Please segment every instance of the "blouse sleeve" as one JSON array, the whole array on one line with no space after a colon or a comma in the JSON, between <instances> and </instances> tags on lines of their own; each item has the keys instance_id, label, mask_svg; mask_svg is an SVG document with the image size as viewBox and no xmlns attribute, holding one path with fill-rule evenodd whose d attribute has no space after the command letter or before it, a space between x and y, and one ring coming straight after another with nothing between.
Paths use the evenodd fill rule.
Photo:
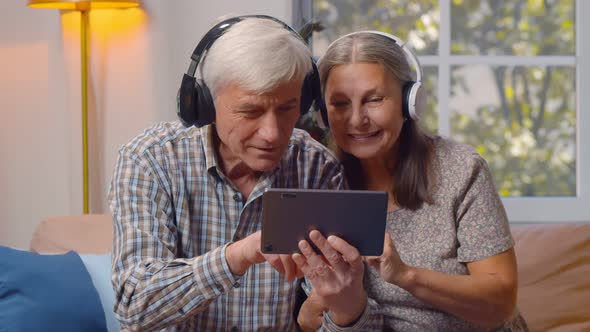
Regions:
<instances>
[{"instance_id":1,"label":"blouse sleeve","mask_svg":"<svg viewBox=\"0 0 590 332\"><path fill-rule=\"evenodd\" d=\"M480 156L474 153L465 166L467 176L464 181L462 194L458 196L456 204L457 230L457 236L459 244L458 253L458 259L462 262L469 262L479 260L496 255L513 247L514 243L511 235L505 210L494 184L492 176L486 161Z\"/></svg>"}]
</instances>

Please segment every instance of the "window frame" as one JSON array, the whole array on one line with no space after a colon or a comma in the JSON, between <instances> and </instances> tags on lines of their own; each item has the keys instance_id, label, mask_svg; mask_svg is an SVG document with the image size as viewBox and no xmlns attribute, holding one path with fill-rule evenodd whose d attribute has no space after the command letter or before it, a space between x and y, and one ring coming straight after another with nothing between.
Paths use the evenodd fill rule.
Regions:
<instances>
[{"instance_id":1,"label":"window frame","mask_svg":"<svg viewBox=\"0 0 590 332\"><path fill-rule=\"evenodd\" d=\"M438 134L450 138L450 108L441 105L449 105L451 93L451 68L455 65L486 65L529 66L542 65L575 66L576 106L576 196L568 197L501 197L511 223L563 223L590 222L590 93L583 93L583 87L590 92L590 38L583 36L583 31L590 31L590 22L582 19L586 16L590 16L590 1L575 0L575 55L539 56L512 56L508 55L496 56L479 55L471 56L451 54L451 31L450 27L451 11L451 0L439 0L440 16L438 55L417 56L423 66L433 66L438 68L438 103L437 108L439 129ZM292 22L303 22L312 20L313 0L292 0Z\"/></svg>"}]
</instances>

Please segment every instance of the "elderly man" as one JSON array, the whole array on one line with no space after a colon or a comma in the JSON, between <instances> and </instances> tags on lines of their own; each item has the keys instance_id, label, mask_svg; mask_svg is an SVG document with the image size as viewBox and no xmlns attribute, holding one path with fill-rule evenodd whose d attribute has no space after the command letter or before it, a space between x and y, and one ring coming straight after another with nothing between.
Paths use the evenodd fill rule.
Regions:
<instances>
[{"instance_id":1,"label":"elderly man","mask_svg":"<svg viewBox=\"0 0 590 332\"><path fill-rule=\"evenodd\" d=\"M218 24L205 35L195 50L192 63L179 91L179 121L155 125L121 147L109 192L109 200L115 227L112 282L116 292L115 312L123 327L130 330L253 331L268 330L287 331L297 329L293 313L301 273L289 256L263 255L260 250L260 233L262 210L262 193L269 187L341 189L344 181L342 168L335 157L306 133L294 127L302 112L307 111L313 99L320 95L317 73L308 48L298 35L285 24L271 17L247 16L229 19ZM199 67L202 80L195 81L193 75Z\"/></svg>"}]
</instances>

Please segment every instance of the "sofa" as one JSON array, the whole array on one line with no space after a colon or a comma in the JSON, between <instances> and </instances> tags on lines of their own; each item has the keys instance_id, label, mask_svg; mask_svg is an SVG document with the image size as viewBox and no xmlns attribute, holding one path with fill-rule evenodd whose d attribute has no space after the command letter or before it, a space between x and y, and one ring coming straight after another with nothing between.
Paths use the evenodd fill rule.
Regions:
<instances>
[{"instance_id":1,"label":"sofa","mask_svg":"<svg viewBox=\"0 0 590 332\"><path fill-rule=\"evenodd\" d=\"M525 224L511 226L516 245L515 250L517 256L519 275L518 307L529 325L531 331L590 331L590 224ZM36 229L30 244L30 251L42 253L63 253L71 250L85 254L108 254L112 245L112 223L110 215L87 215L51 218L41 222Z\"/></svg>"}]
</instances>

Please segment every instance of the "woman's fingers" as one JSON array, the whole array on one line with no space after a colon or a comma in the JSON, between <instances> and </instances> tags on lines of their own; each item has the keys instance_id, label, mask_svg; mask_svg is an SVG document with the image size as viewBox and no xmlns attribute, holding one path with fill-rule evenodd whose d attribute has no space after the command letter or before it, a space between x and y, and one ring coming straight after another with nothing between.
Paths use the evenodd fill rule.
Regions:
<instances>
[{"instance_id":1,"label":"woman's fingers","mask_svg":"<svg viewBox=\"0 0 590 332\"><path fill-rule=\"evenodd\" d=\"M297 253L293 254L292 253L292 258L300 270L303 270L305 267L306 269L307 262L306 258L301 254Z\"/></svg>"},{"instance_id":2,"label":"woman's fingers","mask_svg":"<svg viewBox=\"0 0 590 332\"><path fill-rule=\"evenodd\" d=\"M369 257L365 257L365 261L366 261L368 265L372 267L380 273L381 269L381 265L383 261L383 257L381 256L373 256Z\"/></svg>"},{"instance_id":3,"label":"woman's fingers","mask_svg":"<svg viewBox=\"0 0 590 332\"><path fill-rule=\"evenodd\" d=\"M362 257L357 249L349 244L345 241L337 236L332 235L328 237L327 241L331 246L333 248L340 253L345 261L353 267L357 267L362 266Z\"/></svg>"},{"instance_id":4,"label":"woman's fingers","mask_svg":"<svg viewBox=\"0 0 590 332\"><path fill-rule=\"evenodd\" d=\"M340 273L345 272L349 267L348 263L344 261L341 254L333 248L323 235L317 230L310 231L310 238L322 253L327 263L335 270Z\"/></svg>"},{"instance_id":5,"label":"woman's fingers","mask_svg":"<svg viewBox=\"0 0 590 332\"><path fill-rule=\"evenodd\" d=\"M306 259L309 265L316 266L316 265L325 264L322 259L314 250L310 243L305 240L301 240L298 244L299 250L300 248L301 253Z\"/></svg>"},{"instance_id":6,"label":"woman's fingers","mask_svg":"<svg viewBox=\"0 0 590 332\"><path fill-rule=\"evenodd\" d=\"M312 281L318 278L324 278L328 276L331 272L330 268L314 251L310 244L307 241L303 240L298 243L298 245L300 250L306 261L307 262L300 267L305 276Z\"/></svg>"},{"instance_id":7,"label":"woman's fingers","mask_svg":"<svg viewBox=\"0 0 590 332\"><path fill-rule=\"evenodd\" d=\"M384 248L382 256L388 257L387 256L391 255L391 254L393 250L393 242L389 233L385 231Z\"/></svg>"},{"instance_id":8,"label":"woman's fingers","mask_svg":"<svg viewBox=\"0 0 590 332\"><path fill-rule=\"evenodd\" d=\"M386 232L384 238L384 247L383 252L381 256L367 256L364 258L367 263L379 271L381 267L381 263L382 263L388 259L391 255L393 251L393 243L390 236L388 232Z\"/></svg>"}]
</instances>

